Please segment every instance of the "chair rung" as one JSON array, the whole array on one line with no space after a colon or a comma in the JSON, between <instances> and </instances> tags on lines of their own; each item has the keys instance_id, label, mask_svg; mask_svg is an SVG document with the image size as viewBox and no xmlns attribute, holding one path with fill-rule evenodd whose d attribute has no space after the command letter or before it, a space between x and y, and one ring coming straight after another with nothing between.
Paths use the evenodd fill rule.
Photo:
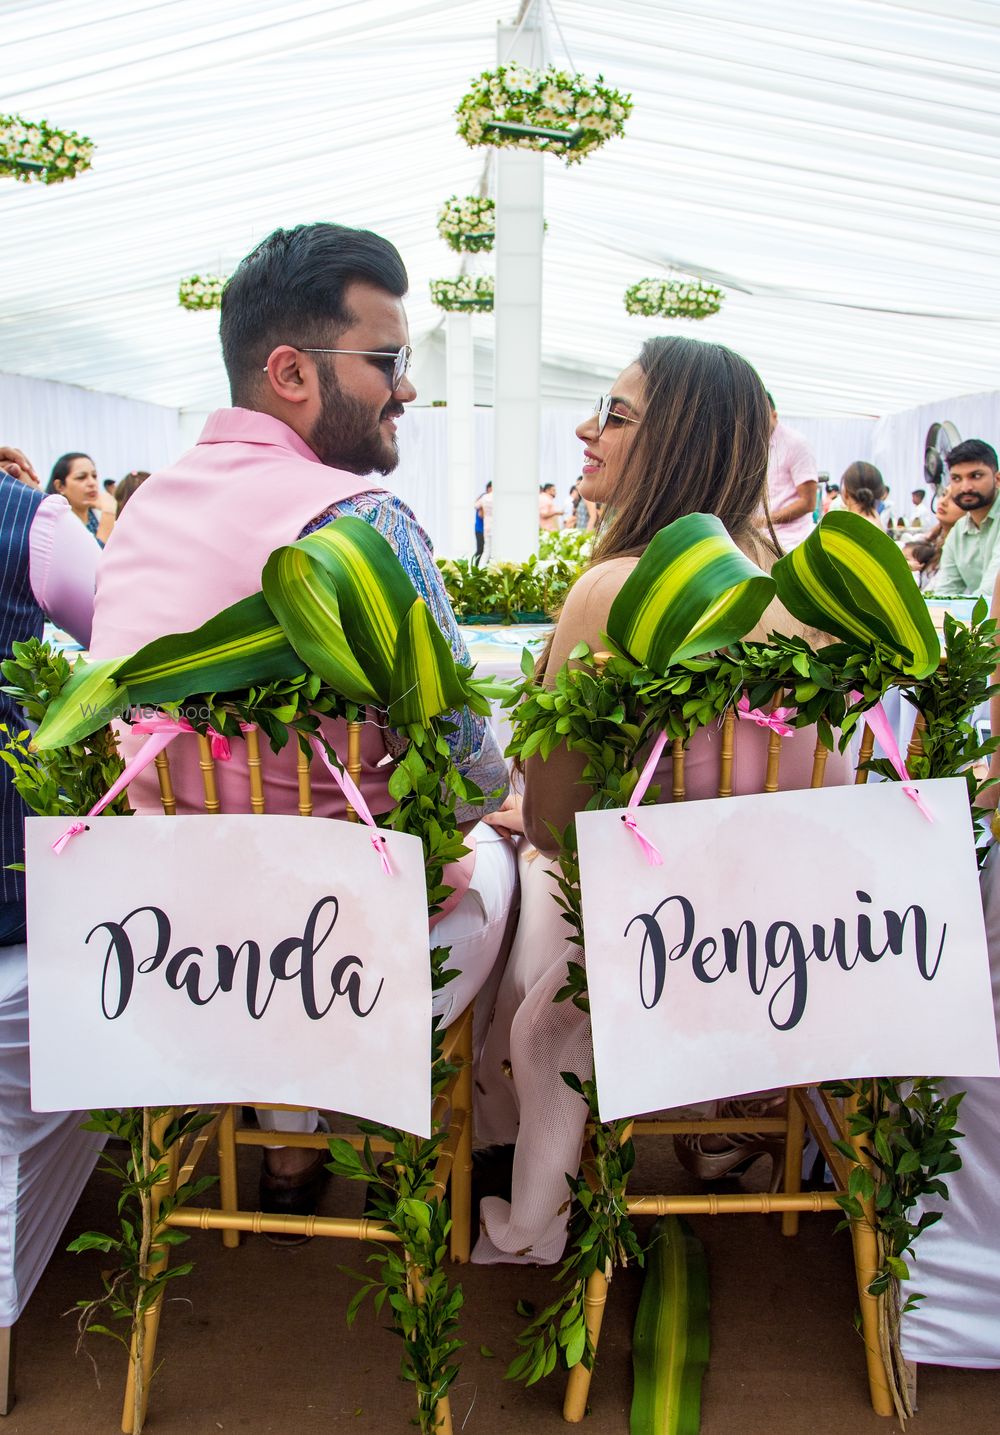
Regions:
<instances>
[{"instance_id":1,"label":"chair rung","mask_svg":"<svg viewBox=\"0 0 1000 1435\"><path fill-rule=\"evenodd\" d=\"M253 1233L297 1234L362 1240L399 1242L398 1234L377 1221L366 1218L280 1215L240 1210L225 1212L214 1209L182 1206L174 1209L166 1219L166 1226L188 1229L241 1231Z\"/></svg>"},{"instance_id":2,"label":"chair rung","mask_svg":"<svg viewBox=\"0 0 1000 1435\"><path fill-rule=\"evenodd\" d=\"M839 1210L835 1194L826 1192L809 1192L793 1195L762 1193L751 1194L662 1196L628 1196L625 1202L629 1215L707 1214L716 1215L749 1213L762 1214L789 1212L818 1212Z\"/></svg>"},{"instance_id":3,"label":"chair rung","mask_svg":"<svg viewBox=\"0 0 1000 1435\"><path fill-rule=\"evenodd\" d=\"M263 1131L252 1129L237 1129L233 1136L237 1145L257 1147L293 1147L307 1149L325 1150L331 1138L345 1140L357 1150L364 1149L365 1135L354 1133L323 1132L301 1133L278 1131ZM371 1149L376 1152L384 1153L392 1149L391 1145L380 1138L369 1138Z\"/></svg>"},{"instance_id":4,"label":"chair rung","mask_svg":"<svg viewBox=\"0 0 1000 1435\"><path fill-rule=\"evenodd\" d=\"M781 1133L787 1131L787 1118L783 1117L746 1117L738 1119L648 1120L637 1120L633 1122L632 1135L715 1134L772 1132ZM589 1135L594 1130L593 1125L589 1124L587 1130Z\"/></svg>"}]
</instances>

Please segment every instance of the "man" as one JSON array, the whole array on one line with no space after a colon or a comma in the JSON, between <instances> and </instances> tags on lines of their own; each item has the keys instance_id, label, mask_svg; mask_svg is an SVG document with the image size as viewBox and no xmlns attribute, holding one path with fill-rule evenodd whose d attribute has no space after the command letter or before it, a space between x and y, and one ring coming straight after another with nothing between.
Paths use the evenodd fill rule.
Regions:
<instances>
[{"instance_id":1,"label":"man","mask_svg":"<svg viewBox=\"0 0 1000 1435\"><path fill-rule=\"evenodd\" d=\"M475 531L476 549L473 561L477 566L483 561L486 541L486 505L492 506L492 482L488 482L484 491L477 498L475 502Z\"/></svg>"},{"instance_id":2,"label":"man","mask_svg":"<svg viewBox=\"0 0 1000 1435\"><path fill-rule=\"evenodd\" d=\"M930 506L926 501L926 490L922 488L914 488L911 494L912 506L907 519L907 526L912 529L929 530L933 525L933 514Z\"/></svg>"},{"instance_id":3,"label":"man","mask_svg":"<svg viewBox=\"0 0 1000 1435\"><path fill-rule=\"evenodd\" d=\"M1000 507L996 503L998 488L998 463L995 448L981 440L971 439L957 444L947 455L949 478L948 496L961 514L948 535L943 547L938 577L933 588L934 596L979 595L991 596L1000 570Z\"/></svg>"},{"instance_id":4,"label":"man","mask_svg":"<svg viewBox=\"0 0 1000 1435\"><path fill-rule=\"evenodd\" d=\"M193 629L228 605L260 588L261 569L272 550L345 515L360 517L382 532L441 627L458 662L469 661L426 536L411 511L372 476L390 474L398 462L396 426L416 392L409 378L408 327L402 301L408 281L401 257L390 243L373 233L322 223L275 231L242 261L223 292L220 334L234 407L211 414L197 446L169 468L150 476L130 500L128 522L116 528L102 561L91 650L94 658L127 653L162 634ZM435 941L450 946L459 975L439 995L444 1024L456 1018L476 993L498 956L514 880L510 852L483 826L468 892L435 929ZM468 824L500 804L508 788L506 768L488 722L465 709L448 740L455 766L490 796L485 805L461 807L459 819ZM312 1152L276 1147L266 1152L261 1185L261 1208L296 1213L314 1209L323 1168ZM376 715L364 727L360 786L373 813L393 806L386 786L392 770L384 728ZM295 813L295 753L265 754L263 770L267 811ZM179 812L201 810L196 750L180 740L170 753ZM231 760L217 771L223 810L232 809L226 793L245 795L245 755L236 744ZM344 816L344 800L323 771L312 775L316 816ZM155 784L138 779L129 793L139 811L160 811ZM287 1114L268 1114L269 1129L315 1129L316 1112L297 1125ZM343 757L344 726L332 723L324 730Z\"/></svg>"},{"instance_id":5,"label":"man","mask_svg":"<svg viewBox=\"0 0 1000 1435\"><path fill-rule=\"evenodd\" d=\"M562 511L556 500L556 485L551 482L540 485L539 493L539 526L542 531L554 531L558 530L562 515Z\"/></svg>"},{"instance_id":6,"label":"man","mask_svg":"<svg viewBox=\"0 0 1000 1435\"><path fill-rule=\"evenodd\" d=\"M786 552L806 538L812 530L818 482L818 471L815 458L804 436L795 430L780 423L772 395L767 393L770 410L771 434L768 463L768 504L771 521L781 546Z\"/></svg>"}]
</instances>

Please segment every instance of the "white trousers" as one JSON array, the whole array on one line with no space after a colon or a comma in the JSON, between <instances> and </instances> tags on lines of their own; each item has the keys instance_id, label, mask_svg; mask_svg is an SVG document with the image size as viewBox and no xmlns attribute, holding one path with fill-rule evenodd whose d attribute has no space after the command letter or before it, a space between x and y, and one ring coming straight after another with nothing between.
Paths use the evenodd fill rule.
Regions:
<instances>
[{"instance_id":1,"label":"white trousers","mask_svg":"<svg viewBox=\"0 0 1000 1435\"><path fill-rule=\"evenodd\" d=\"M489 825L480 822L475 828L476 860L471 883L461 902L432 929L431 940L434 945L451 947L445 970L459 972L434 998L433 1009L445 1028L453 1024L482 992L473 1038L474 1052L478 1051L487 1026L501 972L503 939L517 884L517 865L512 843ZM314 1110L298 1112L257 1110L260 1128L266 1131L315 1132L319 1114Z\"/></svg>"}]
</instances>

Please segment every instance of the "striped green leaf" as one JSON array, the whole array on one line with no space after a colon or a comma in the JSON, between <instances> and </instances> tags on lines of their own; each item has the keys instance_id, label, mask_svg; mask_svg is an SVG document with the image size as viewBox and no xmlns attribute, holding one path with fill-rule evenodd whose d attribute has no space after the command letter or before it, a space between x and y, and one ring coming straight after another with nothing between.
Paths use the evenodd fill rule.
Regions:
<instances>
[{"instance_id":1,"label":"striped green leaf","mask_svg":"<svg viewBox=\"0 0 1000 1435\"><path fill-rule=\"evenodd\" d=\"M352 517L344 517L297 541L294 547L313 558L328 574L335 585L341 621L351 647L370 684L382 702L389 696L400 627L417 594L389 542L368 523Z\"/></svg>"},{"instance_id":2,"label":"striped green leaf","mask_svg":"<svg viewBox=\"0 0 1000 1435\"><path fill-rule=\"evenodd\" d=\"M897 655L903 671L918 678L930 675L940 662L940 643L927 607L901 550L881 529L859 515L840 511L828 514L808 538L778 562L773 571L779 598L796 617L857 647L872 648L877 642Z\"/></svg>"},{"instance_id":3,"label":"striped green leaf","mask_svg":"<svg viewBox=\"0 0 1000 1435\"><path fill-rule=\"evenodd\" d=\"M126 685L131 703L146 704L180 701L192 694L235 691L261 682L296 676L303 671L303 662L293 649L261 594L257 593L227 608L194 631L165 636L150 643L120 665L118 680Z\"/></svg>"},{"instance_id":4,"label":"striped green leaf","mask_svg":"<svg viewBox=\"0 0 1000 1435\"><path fill-rule=\"evenodd\" d=\"M775 583L738 549L716 516L694 513L681 518L655 535L614 601L608 620L608 637L638 663L664 674L673 662L703 654L740 639L756 625L774 595Z\"/></svg>"},{"instance_id":5,"label":"striped green leaf","mask_svg":"<svg viewBox=\"0 0 1000 1435\"><path fill-rule=\"evenodd\" d=\"M59 696L49 707L33 741L36 748L43 749L62 747L82 740L108 723L128 706L128 693L116 676L122 660L115 658L95 662L77 661L69 680Z\"/></svg>"},{"instance_id":6,"label":"striped green leaf","mask_svg":"<svg viewBox=\"0 0 1000 1435\"><path fill-rule=\"evenodd\" d=\"M388 718L392 726L403 726L410 723L424 724L439 714L464 706L468 700L468 694L447 641L423 599L417 597L407 613L400 631L392 680Z\"/></svg>"},{"instance_id":7,"label":"striped green leaf","mask_svg":"<svg viewBox=\"0 0 1000 1435\"><path fill-rule=\"evenodd\" d=\"M655 1222L646 1259L646 1271L633 1333L634 1386L629 1435L699 1435L701 1386L709 1354L709 1297L707 1264L703 1247L683 1220L670 1215Z\"/></svg>"},{"instance_id":8,"label":"striped green leaf","mask_svg":"<svg viewBox=\"0 0 1000 1435\"><path fill-rule=\"evenodd\" d=\"M285 635L299 656L299 664L316 673L338 693L356 702L365 703L386 700L370 681L354 653L342 623L337 582L306 546L306 539L273 551L264 568L262 578L264 597L279 621Z\"/></svg>"}]
</instances>

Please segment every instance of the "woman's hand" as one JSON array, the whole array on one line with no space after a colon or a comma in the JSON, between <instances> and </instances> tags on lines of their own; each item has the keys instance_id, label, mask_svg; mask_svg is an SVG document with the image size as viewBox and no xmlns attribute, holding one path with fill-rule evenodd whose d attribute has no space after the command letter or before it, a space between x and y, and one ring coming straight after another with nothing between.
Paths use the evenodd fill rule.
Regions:
<instances>
[{"instance_id":1,"label":"woman's hand","mask_svg":"<svg viewBox=\"0 0 1000 1435\"><path fill-rule=\"evenodd\" d=\"M524 832L521 794L511 792L505 800L501 808L485 816L482 820L487 824L508 836L521 836Z\"/></svg>"}]
</instances>

